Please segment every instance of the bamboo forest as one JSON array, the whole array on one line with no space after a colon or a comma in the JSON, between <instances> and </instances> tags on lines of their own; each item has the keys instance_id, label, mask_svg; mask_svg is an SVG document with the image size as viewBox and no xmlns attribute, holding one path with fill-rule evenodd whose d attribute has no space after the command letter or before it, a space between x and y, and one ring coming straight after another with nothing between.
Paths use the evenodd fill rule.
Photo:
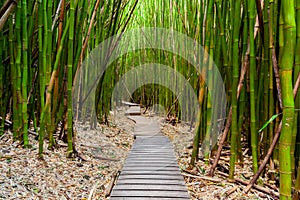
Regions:
<instances>
[{"instance_id":1,"label":"bamboo forest","mask_svg":"<svg viewBox=\"0 0 300 200\"><path fill-rule=\"evenodd\" d=\"M88 0L0 0L0 199L79 199L83 200L102 199L263 199L300 200L300 94L298 94L300 82L300 0Z\"/></svg>"}]
</instances>

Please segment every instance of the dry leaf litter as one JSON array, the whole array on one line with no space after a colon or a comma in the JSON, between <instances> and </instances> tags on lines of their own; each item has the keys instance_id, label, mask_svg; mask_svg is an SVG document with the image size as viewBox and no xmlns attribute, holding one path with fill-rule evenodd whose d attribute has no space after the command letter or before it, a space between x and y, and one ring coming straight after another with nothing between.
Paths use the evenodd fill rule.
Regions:
<instances>
[{"instance_id":1,"label":"dry leaf litter","mask_svg":"<svg viewBox=\"0 0 300 200\"><path fill-rule=\"evenodd\" d=\"M66 199L105 199L111 187L111 182L122 167L128 152L131 148L133 141L132 131L134 123L125 117L124 110L119 110L117 117L110 119L110 126L102 125L98 125L97 130L90 130L87 124L77 130L76 145L76 150L88 161L83 161L79 159L70 159L66 158L66 147L61 147L53 151L47 150L47 145L45 144L44 160L39 160L37 155L38 151L38 142L30 134L30 143L33 148L27 149L22 148L19 142L13 142L11 133L7 133L1 137L0 144L0 199L45 199L49 200Z\"/></svg>"}]
</instances>

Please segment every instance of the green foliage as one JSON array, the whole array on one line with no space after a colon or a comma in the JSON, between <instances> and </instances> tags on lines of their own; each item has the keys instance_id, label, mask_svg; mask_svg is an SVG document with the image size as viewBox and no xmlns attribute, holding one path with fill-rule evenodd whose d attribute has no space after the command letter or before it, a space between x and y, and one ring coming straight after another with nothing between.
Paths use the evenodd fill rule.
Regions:
<instances>
[{"instance_id":1,"label":"green foliage","mask_svg":"<svg viewBox=\"0 0 300 200\"><path fill-rule=\"evenodd\" d=\"M260 128L258 132L260 133L261 132L272 122L281 114L283 113L281 113L279 114L273 115L261 128L261 130Z\"/></svg>"}]
</instances>

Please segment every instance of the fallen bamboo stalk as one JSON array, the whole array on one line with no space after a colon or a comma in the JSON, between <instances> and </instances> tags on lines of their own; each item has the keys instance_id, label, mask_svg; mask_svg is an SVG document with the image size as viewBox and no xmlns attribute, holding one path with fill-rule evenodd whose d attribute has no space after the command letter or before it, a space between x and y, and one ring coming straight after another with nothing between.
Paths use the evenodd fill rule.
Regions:
<instances>
[{"instance_id":1,"label":"fallen bamboo stalk","mask_svg":"<svg viewBox=\"0 0 300 200\"><path fill-rule=\"evenodd\" d=\"M223 181L220 179L218 179L210 177L202 176L198 175L194 175L186 173L182 173L182 175L189 177L196 178L204 180L213 182L217 183L221 183Z\"/></svg>"},{"instance_id":2,"label":"fallen bamboo stalk","mask_svg":"<svg viewBox=\"0 0 300 200\"><path fill-rule=\"evenodd\" d=\"M239 188L240 187L236 186L231 189L225 192L226 197L228 197L229 196Z\"/></svg>"}]
</instances>

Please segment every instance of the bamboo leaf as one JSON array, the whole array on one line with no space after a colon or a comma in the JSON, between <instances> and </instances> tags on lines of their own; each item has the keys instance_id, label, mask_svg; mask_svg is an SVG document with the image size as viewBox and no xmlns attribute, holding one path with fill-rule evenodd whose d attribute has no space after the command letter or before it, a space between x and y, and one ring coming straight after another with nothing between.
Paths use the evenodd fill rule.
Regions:
<instances>
[{"instance_id":1,"label":"bamboo leaf","mask_svg":"<svg viewBox=\"0 0 300 200\"><path fill-rule=\"evenodd\" d=\"M282 114L280 113L278 114L276 114L271 117L262 127L258 132L260 133L261 132L273 121L280 115Z\"/></svg>"}]
</instances>

